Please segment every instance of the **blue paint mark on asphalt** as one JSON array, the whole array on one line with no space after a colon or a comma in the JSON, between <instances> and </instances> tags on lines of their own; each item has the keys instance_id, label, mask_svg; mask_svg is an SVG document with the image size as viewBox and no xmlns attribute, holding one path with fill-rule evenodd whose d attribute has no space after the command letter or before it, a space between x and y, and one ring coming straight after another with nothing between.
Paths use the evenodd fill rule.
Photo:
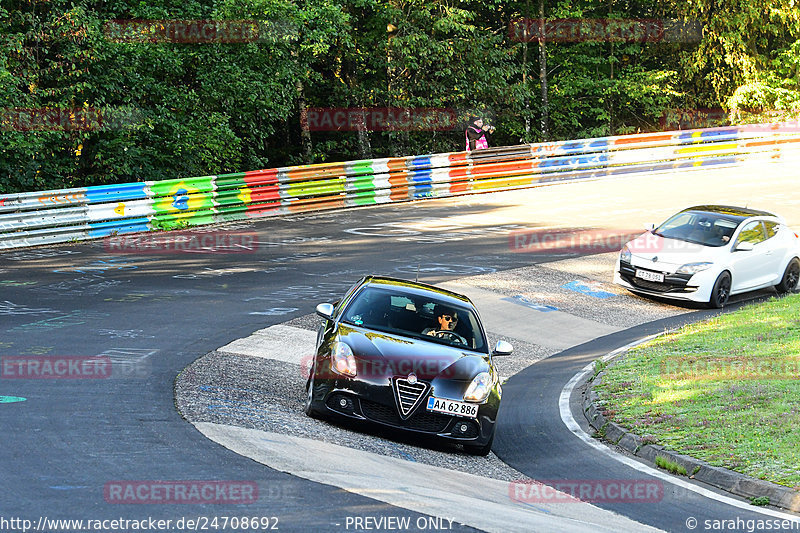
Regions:
<instances>
[{"instance_id":1,"label":"blue paint mark on asphalt","mask_svg":"<svg viewBox=\"0 0 800 533\"><path fill-rule=\"evenodd\" d=\"M416 462L416 460L410 455L404 452L400 447L393 443L390 443L395 450L400 454L407 460L411 462Z\"/></svg>"},{"instance_id":2,"label":"blue paint mark on asphalt","mask_svg":"<svg viewBox=\"0 0 800 533\"><path fill-rule=\"evenodd\" d=\"M63 485L59 486L51 486L48 488L55 490L71 490L82 489L91 488L88 486L76 486L66 485Z\"/></svg>"},{"instance_id":3,"label":"blue paint mark on asphalt","mask_svg":"<svg viewBox=\"0 0 800 533\"><path fill-rule=\"evenodd\" d=\"M26 401L26 398L21 397L9 396L0 396L0 403L13 403Z\"/></svg>"},{"instance_id":4,"label":"blue paint mark on asphalt","mask_svg":"<svg viewBox=\"0 0 800 533\"><path fill-rule=\"evenodd\" d=\"M538 311L543 312L557 311L559 309L553 306L539 304L530 300L521 295L516 295L511 297L502 298L502 300L507 301L527 307Z\"/></svg>"},{"instance_id":5,"label":"blue paint mark on asphalt","mask_svg":"<svg viewBox=\"0 0 800 533\"><path fill-rule=\"evenodd\" d=\"M561 286L564 288L590 296L601 299L605 299L615 297L615 294L599 289L602 285L596 282L589 282L585 283L575 280Z\"/></svg>"}]
</instances>

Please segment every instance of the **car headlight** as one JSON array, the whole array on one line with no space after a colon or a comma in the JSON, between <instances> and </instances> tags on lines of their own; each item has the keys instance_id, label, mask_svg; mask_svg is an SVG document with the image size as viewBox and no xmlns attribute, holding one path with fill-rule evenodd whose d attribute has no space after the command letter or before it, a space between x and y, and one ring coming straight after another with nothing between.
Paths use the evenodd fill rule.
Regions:
<instances>
[{"instance_id":1,"label":"car headlight","mask_svg":"<svg viewBox=\"0 0 800 533\"><path fill-rule=\"evenodd\" d=\"M331 367L333 371L339 374L351 377L356 377L356 363L355 358L351 349L346 343L336 341L331 352Z\"/></svg>"},{"instance_id":2,"label":"car headlight","mask_svg":"<svg viewBox=\"0 0 800 533\"><path fill-rule=\"evenodd\" d=\"M494 383L492 377L489 372L482 372L473 379L464 395L464 400L471 402L482 402L487 398L491 391Z\"/></svg>"},{"instance_id":3,"label":"car headlight","mask_svg":"<svg viewBox=\"0 0 800 533\"><path fill-rule=\"evenodd\" d=\"M682 265L677 271L677 273L682 274L694 274L701 271L705 270L713 266L713 262L697 262L695 263L690 263Z\"/></svg>"},{"instance_id":4,"label":"car headlight","mask_svg":"<svg viewBox=\"0 0 800 533\"><path fill-rule=\"evenodd\" d=\"M631 257L632 255L630 249L626 244L621 250L620 253L619 258L621 262L625 262L630 263L631 261Z\"/></svg>"}]
</instances>

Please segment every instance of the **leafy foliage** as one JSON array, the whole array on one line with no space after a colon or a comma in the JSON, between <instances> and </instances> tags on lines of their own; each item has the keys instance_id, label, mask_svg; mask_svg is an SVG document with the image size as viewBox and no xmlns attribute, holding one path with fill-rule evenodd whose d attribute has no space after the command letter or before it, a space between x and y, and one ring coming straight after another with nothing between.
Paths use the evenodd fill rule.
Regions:
<instances>
[{"instance_id":1,"label":"leafy foliage","mask_svg":"<svg viewBox=\"0 0 800 533\"><path fill-rule=\"evenodd\" d=\"M520 42L509 29L515 20L538 17L539 3L528 0L164 0L149 2L130 0L5 0L0 13L0 193L205 175L292 164L460 150L463 146L463 120L473 113L487 115L497 128L492 145L658 130L674 109L724 107L735 121L751 120L753 113L779 110L766 118L797 116L800 111L800 14L794 0L777 0L768 5L739 0L604 0L556 1L543 4L546 19L673 19L703 23L701 39L651 42L600 40L577 42L545 41L549 131L546 139L540 120L543 111L538 42ZM432 108L452 110L459 123L446 131L305 131L300 120L302 105L314 108ZM173 42L142 32L139 39L120 39L112 21L173 20L252 21L259 27L258 38L235 42ZM46 126L20 127L32 110L38 113L64 112L68 116ZM89 125L74 117L96 117Z\"/></svg>"}]
</instances>

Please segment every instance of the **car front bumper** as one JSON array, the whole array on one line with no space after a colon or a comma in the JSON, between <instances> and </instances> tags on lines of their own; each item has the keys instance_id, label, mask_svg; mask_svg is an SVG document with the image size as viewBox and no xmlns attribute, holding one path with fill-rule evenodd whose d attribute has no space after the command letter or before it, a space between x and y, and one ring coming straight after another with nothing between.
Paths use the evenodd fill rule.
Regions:
<instances>
[{"instance_id":1,"label":"car front bumper","mask_svg":"<svg viewBox=\"0 0 800 533\"><path fill-rule=\"evenodd\" d=\"M399 415L393 390L390 382L378 383L343 378L338 379L314 380L313 405L319 411L329 415L353 419L420 434L424 434L451 441L471 445L486 445L493 435L499 403L499 396L496 390L491 393L487 401L479 406L477 418L461 417L432 412L426 409L427 400L431 393L430 387L410 416L404 419Z\"/></svg>"},{"instance_id":2,"label":"car front bumper","mask_svg":"<svg viewBox=\"0 0 800 533\"><path fill-rule=\"evenodd\" d=\"M663 283L644 280L635 276L637 269L656 272L651 265L638 265L634 263L622 263L618 258L615 266L614 277L614 283L634 292L664 298L705 303L709 301L713 287L718 275L714 268L696 273L692 275L687 274L667 273Z\"/></svg>"}]
</instances>

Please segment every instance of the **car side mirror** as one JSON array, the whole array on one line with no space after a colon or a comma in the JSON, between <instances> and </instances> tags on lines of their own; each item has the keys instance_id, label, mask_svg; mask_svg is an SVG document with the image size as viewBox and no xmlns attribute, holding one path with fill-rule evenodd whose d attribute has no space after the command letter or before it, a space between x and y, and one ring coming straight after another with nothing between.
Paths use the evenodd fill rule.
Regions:
<instances>
[{"instance_id":1,"label":"car side mirror","mask_svg":"<svg viewBox=\"0 0 800 533\"><path fill-rule=\"evenodd\" d=\"M751 251L754 249L754 245L752 242L742 241L738 243L737 243L734 249L734 251Z\"/></svg>"},{"instance_id":2,"label":"car side mirror","mask_svg":"<svg viewBox=\"0 0 800 533\"><path fill-rule=\"evenodd\" d=\"M496 344L494 349L492 353L493 356L510 356L513 352L513 347L508 341L499 340Z\"/></svg>"},{"instance_id":3,"label":"car side mirror","mask_svg":"<svg viewBox=\"0 0 800 533\"><path fill-rule=\"evenodd\" d=\"M651 233L655 230L655 224L651 223L646 225L645 230Z\"/></svg>"},{"instance_id":4,"label":"car side mirror","mask_svg":"<svg viewBox=\"0 0 800 533\"><path fill-rule=\"evenodd\" d=\"M323 318L327 320L332 320L334 312L334 306L329 303L322 303L316 306L316 314Z\"/></svg>"}]
</instances>

